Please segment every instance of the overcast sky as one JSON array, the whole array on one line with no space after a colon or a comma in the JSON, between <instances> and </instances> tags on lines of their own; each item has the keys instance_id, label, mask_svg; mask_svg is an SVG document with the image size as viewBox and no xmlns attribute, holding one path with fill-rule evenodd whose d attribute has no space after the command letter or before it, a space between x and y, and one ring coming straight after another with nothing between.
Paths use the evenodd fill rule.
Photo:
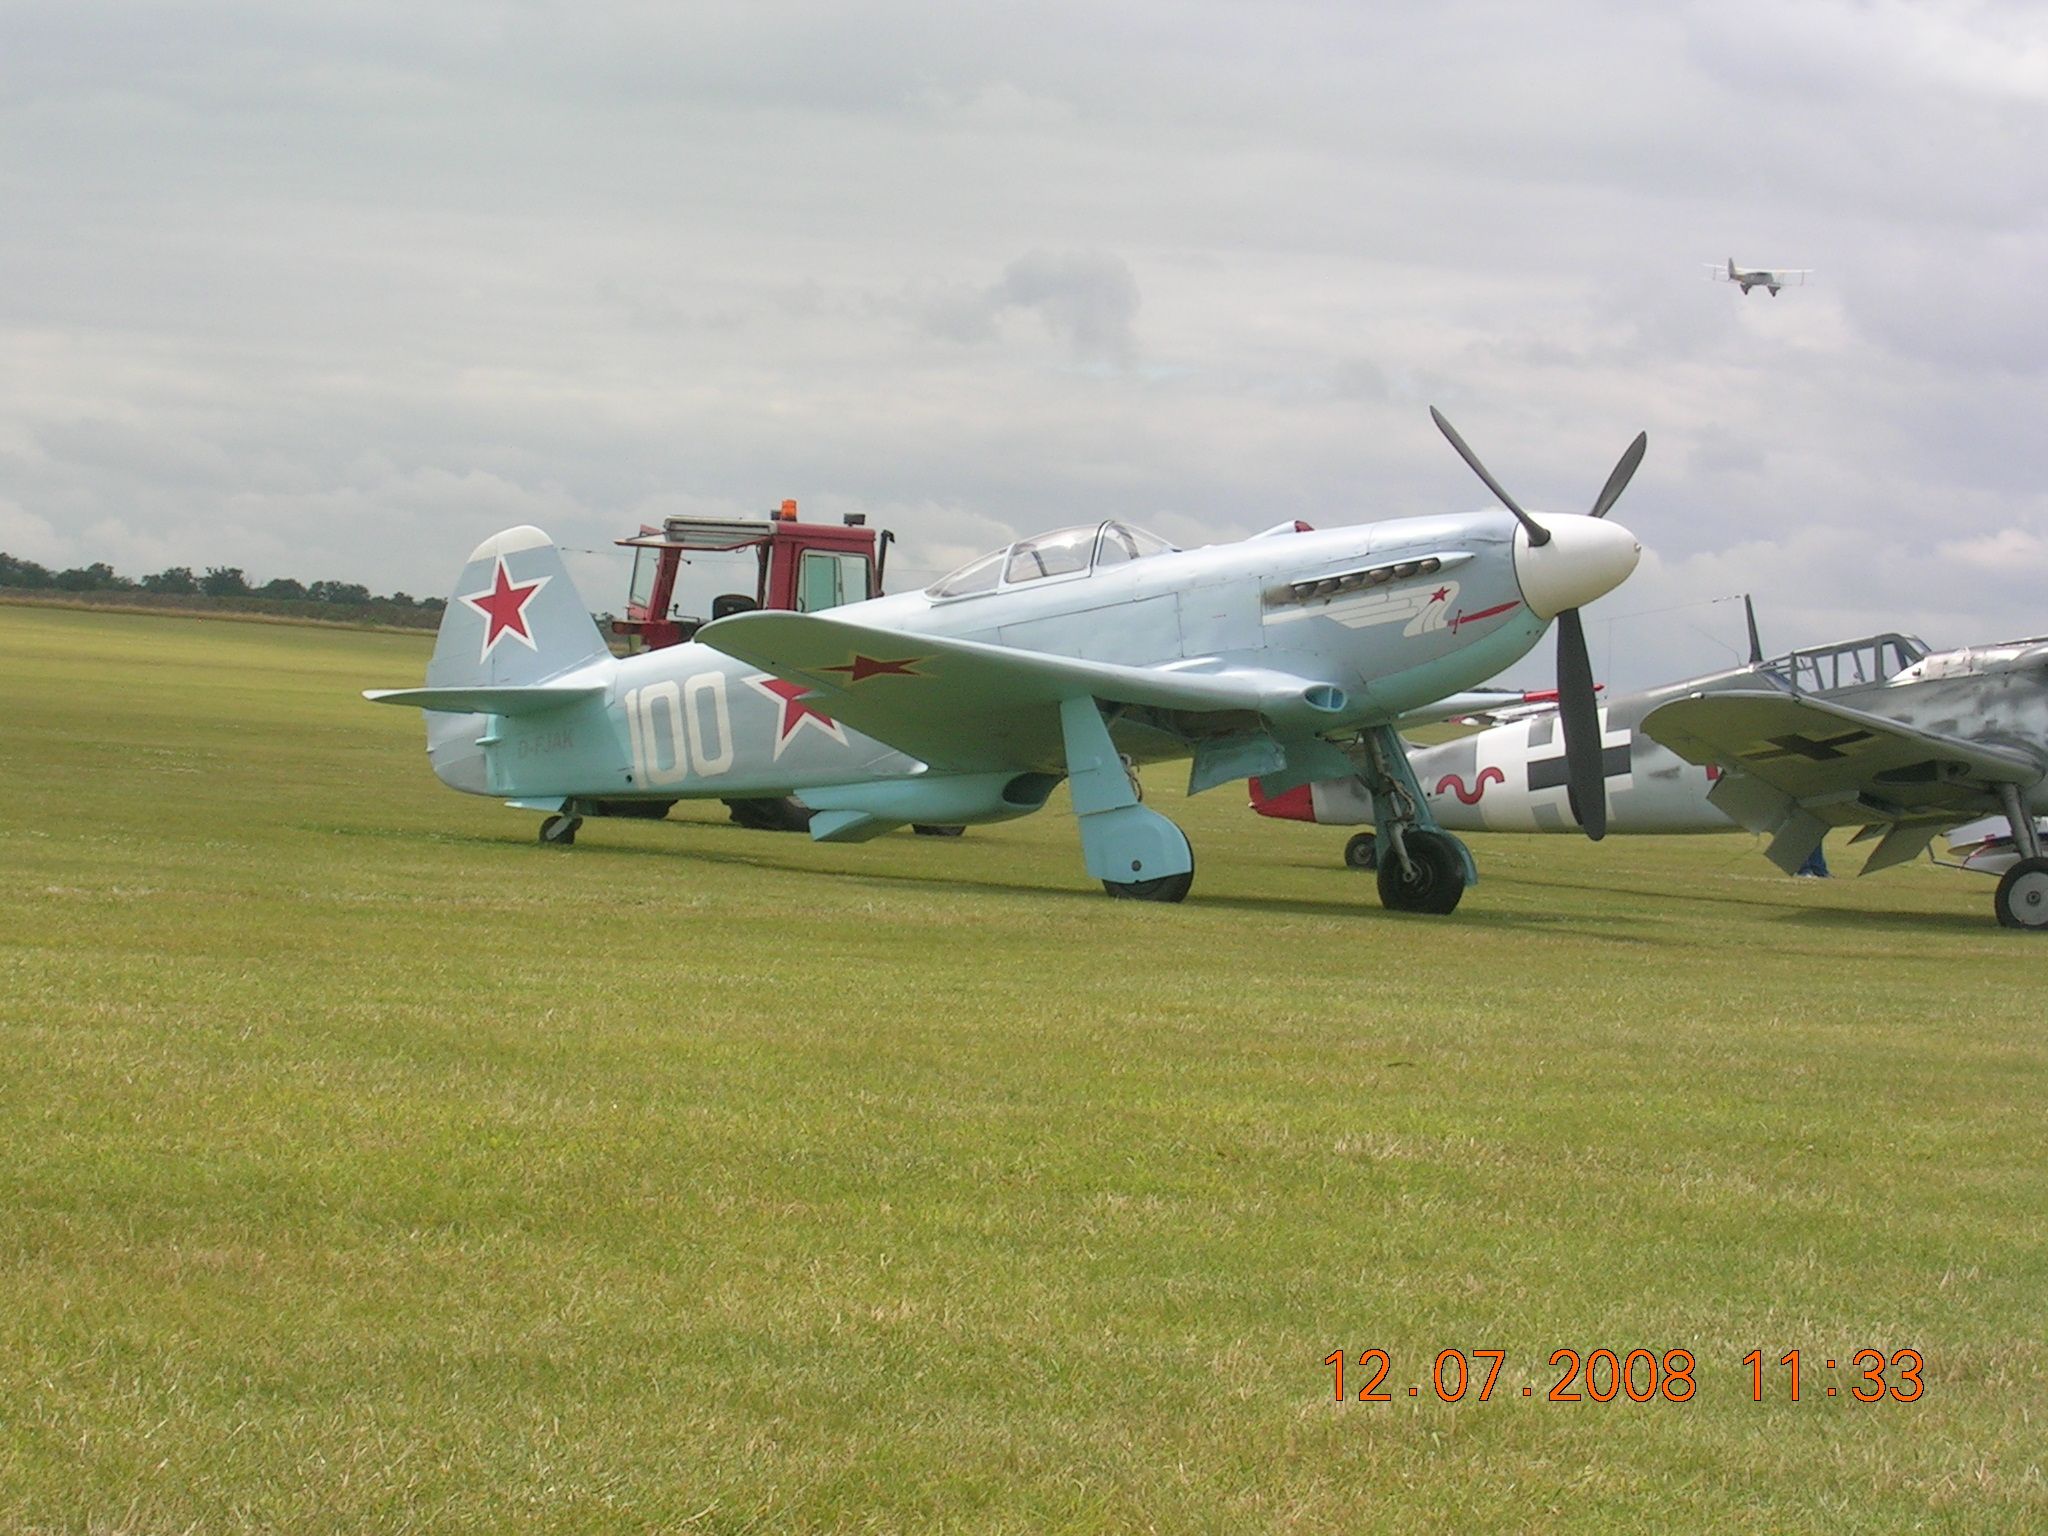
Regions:
<instances>
[{"instance_id":1,"label":"overcast sky","mask_svg":"<svg viewBox=\"0 0 2048 1536\"><path fill-rule=\"evenodd\" d=\"M755 513L793 495L815 517L861 511L899 533L899 588L1024 532L1116 514L1189 545L1234 538L1293 516L1324 526L1489 503L1427 419L1437 403L1525 504L1583 510L1639 427L1650 455L1617 513L1650 552L1635 579L1588 614L1596 669L1623 686L1718 665L1741 644L1740 607L1709 600L1754 590L1772 648L1897 627L1945 645L2048 632L2048 14L2040 6L1724 0L1708 4L1408 4L746 5L230 0L207 4L0 3L0 549L60 567L103 558L130 575L186 563L443 595L475 541L520 521L592 550L666 512ZM1704 279L1726 257L1817 270L1775 299ZM574 563L592 608L618 604L625 566L614 552Z\"/></svg>"}]
</instances>

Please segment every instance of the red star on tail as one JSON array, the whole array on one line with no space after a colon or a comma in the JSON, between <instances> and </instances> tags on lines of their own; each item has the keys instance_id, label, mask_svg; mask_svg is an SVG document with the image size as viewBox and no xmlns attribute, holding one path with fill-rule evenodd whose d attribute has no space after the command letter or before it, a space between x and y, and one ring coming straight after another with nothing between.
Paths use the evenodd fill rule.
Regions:
<instances>
[{"instance_id":1,"label":"red star on tail","mask_svg":"<svg viewBox=\"0 0 2048 1536\"><path fill-rule=\"evenodd\" d=\"M514 585L501 555L497 560L492 587L482 592L458 595L460 600L487 620L486 634L481 648L480 661L487 659L502 637L510 633L530 650L538 649L525 618L525 609L535 594L552 579L547 576L537 577L530 583Z\"/></svg>"}]
</instances>

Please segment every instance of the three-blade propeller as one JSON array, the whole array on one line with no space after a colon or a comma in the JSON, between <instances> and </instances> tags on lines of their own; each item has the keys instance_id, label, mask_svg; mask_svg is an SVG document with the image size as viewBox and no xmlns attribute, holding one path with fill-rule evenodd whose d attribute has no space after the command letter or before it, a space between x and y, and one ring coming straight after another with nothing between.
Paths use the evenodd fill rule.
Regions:
<instances>
[{"instance_id":1,"label":"three-blade propeller","mask_svg":"<svg viewBox=\"0 0 2048 1536\"><path fill-rule=\"evenodd\" d=\"M1575 606L1556 613L1559 711L1566 751L1568 800L1574 816L1591 840L1605 835L1607 816L1605 776L1595 691L1580 613ZM1553 534L1518 504L1485 467L1443 415L1432 406L1432 419L1460 456L1526 531L1529 544L1538 549L1550 543ZM1590 515L1602 519L1617 502L1643 458L1647 445L1647 433L1639 433L1619 459L1594 503Z\"/></svg>"}]
</instances>

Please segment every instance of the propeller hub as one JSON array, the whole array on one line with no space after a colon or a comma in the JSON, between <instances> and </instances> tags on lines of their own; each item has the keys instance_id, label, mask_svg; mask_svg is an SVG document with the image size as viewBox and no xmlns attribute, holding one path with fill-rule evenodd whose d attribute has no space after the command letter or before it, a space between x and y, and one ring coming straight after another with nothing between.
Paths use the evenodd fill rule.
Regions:
<instances>
[{"instance_id":1,"label":"propeller hub","mask_svg":"<svg viewBox=\"0 0 2048 1536\"><path fill-rule=\"evenodd\" d=\"M1552 536L1547 544L1533 545L1525 528L1516 529L1513 558L1517 580L1530 610L1546 622L1567 610L1584 606L1621 584L1635 570L1642 548L1632 533L1609 520L1586 516L1545 512L1537 518Z\"/></svg>"}]
</instances>

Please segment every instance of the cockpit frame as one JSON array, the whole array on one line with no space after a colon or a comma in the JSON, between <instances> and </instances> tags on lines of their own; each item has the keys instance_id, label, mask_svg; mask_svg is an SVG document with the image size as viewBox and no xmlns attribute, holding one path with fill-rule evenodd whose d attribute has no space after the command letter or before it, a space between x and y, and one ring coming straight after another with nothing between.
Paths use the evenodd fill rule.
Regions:
<instances>
[{"instance_id":1,"label":"cockpit frame","mask_svg":"<svg viewBox=\"0 0 2048 1536\"><path fill-rule=\"evenodd\" d=\"M1021 539L959 567L924 590L927 597L936 602L948 602L997 592L1085 578L1099 569L1172 552L1177 548L1158 536L1113 518L1093 525L1073 525Z\"/></svg>"}]
</instances>

